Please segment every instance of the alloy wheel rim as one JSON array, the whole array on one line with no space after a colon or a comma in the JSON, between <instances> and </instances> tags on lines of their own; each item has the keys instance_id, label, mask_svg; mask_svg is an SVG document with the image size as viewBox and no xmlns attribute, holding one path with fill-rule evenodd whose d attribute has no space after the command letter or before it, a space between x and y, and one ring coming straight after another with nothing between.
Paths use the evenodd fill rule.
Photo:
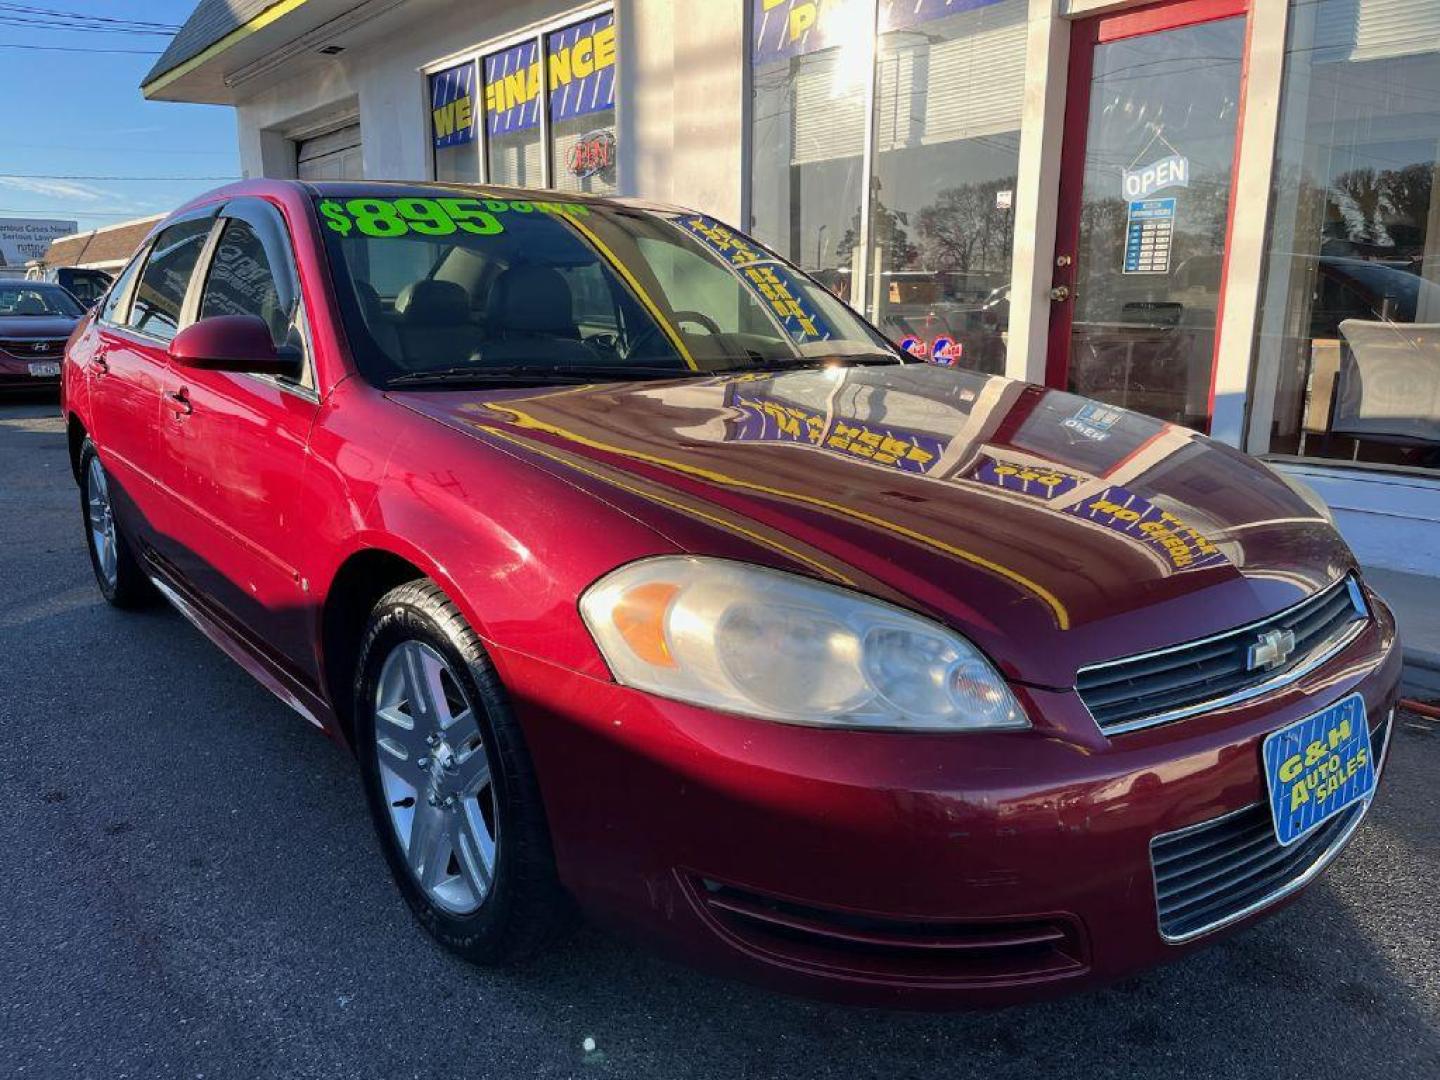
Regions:
<instances>
[{"instance_id":1,"label":"alloy wheel rim","mask_svg":"<svg viewBox=\"0 0 1440 1080\"><path fill-rule=\"evenodd\" d=\"M376 756L390 821L411 874L429 900L452 914L470 914L481 906L492 888L498 851L499 827L494 781L475 710L447 661L436 650L417 640L398 643L382 664L376 695Z\"/></svg>"},{"instance_id":2,"label":"alloy wheel rim","mask_svg":"<svg viewBox=\"0 0 1440 1080\"><path fill-rule=\"evenodd\" d=\"M91 542L101 574L106 584L112 588L116 585L118 561L116 529L104 470L97 457L91 456L87 474L87 514Z\"/></svg>"}]
</instances>

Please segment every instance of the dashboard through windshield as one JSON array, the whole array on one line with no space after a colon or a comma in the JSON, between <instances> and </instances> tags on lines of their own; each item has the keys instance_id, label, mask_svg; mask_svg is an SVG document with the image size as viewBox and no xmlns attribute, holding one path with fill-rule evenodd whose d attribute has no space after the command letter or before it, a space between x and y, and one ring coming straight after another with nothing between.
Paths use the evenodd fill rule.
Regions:
<instances>
[{"instance_id":1,"label":"dashboard through windshield","mask_svg":"<svg viewBox=\"0 0 1440 1080\"><path fill-rule=\"evenodd\" d=\"M460 381L591 374L596 378L652 377L838 362L900 362L893 348L837 298L752 240L705 215L648 211L613 204L534 201L464 188L435 187L386 198L320 195L316 207L352 348L364 376L378 385Z\"/></svg>"}]
</instances>

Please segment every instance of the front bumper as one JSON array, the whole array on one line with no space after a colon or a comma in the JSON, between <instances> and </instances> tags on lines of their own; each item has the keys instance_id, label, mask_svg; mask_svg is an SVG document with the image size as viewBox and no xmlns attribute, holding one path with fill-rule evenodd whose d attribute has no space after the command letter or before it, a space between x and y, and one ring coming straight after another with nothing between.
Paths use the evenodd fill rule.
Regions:
<instances>
[{"instance_id":1,"label":"front bumper","mask_svg":"<svg viewBox=\"0 0 1440 1080\"><path fill-rule=\"evenodd\" d=\"M52 387L58 385L61 376L57 373L50 375L32 375L31 364L38 363L60 365L60 358L48 356L34 361L17 358L0 351L0 388L43 387Z\"/></svg>"},{"instance_id":2,"label":"front bumper","mask_svg":"<svg viewBox=\"0 0 1440 1080\"><path fill-rule=\"evenodd\" d=\"M1150 846L1156 838L1231 815L1266 799L1258 747L1266 734L1355 691L1363 695L1377 746L1397 695L1401 660L1390 613L1377 601L1369 627L1333 660L1279 692L1226 711L1106 739L1074 693L1017 687L1036 726L1024 733L936 735L821 730L781 725L689 707L572 673L492 645L498 668L516 703L538 771L562 879L590 914L702 967L788 991L861 1003L924 1008L1006 1004L1115 979L1183 955L1226 929L1245 925L1297 894L1343 846L1353 827L1298 868L1283 888L1182 942L1161 935Z\"/></svg>"}]
</instances>

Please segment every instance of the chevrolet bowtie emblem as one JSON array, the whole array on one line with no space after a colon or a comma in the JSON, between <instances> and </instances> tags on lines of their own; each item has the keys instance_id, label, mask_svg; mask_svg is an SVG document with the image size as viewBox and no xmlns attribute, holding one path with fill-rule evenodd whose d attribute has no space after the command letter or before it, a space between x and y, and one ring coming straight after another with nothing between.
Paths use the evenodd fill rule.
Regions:
<instances>
[{"instance_id":1,"label":"chevrolet bowtie emblem","mask_svg":"<svg viewBox=\"0 0 1440 1080\"><path fill-rule=\"evenodd\" d=\"M1295 647L1295 634L1288 630L1271 629L1261 633L1255 643L1248 649L1247 666L1249 670L1262 669L1270 670L1282 666Z\"/></svg>"}]
</instances>

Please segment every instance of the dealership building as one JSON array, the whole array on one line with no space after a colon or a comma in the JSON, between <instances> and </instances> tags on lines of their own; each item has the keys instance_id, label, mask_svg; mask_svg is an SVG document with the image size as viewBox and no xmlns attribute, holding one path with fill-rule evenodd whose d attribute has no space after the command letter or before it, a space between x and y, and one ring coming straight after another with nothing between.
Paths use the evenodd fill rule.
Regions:
<instances>
[{"instance_id":1,"label":"dealership building","mask_svg":"<svg viewBox=\"0 0 1440 1080\"><path fill-rule=\"evenodd\" d=\"M202 0L143 83L148 98L235 105L244 175L316 178L430 178L638 196L693 207L740 226L805 268L918 355L1061 387L1193 427L1302 475L1327 499L1358 555L1370 566L1434 577L1440 548L1440 2L1413 0L624 0L589 6L550 0L478 4L443 0Z\"/></svg>"}]
</instances>

